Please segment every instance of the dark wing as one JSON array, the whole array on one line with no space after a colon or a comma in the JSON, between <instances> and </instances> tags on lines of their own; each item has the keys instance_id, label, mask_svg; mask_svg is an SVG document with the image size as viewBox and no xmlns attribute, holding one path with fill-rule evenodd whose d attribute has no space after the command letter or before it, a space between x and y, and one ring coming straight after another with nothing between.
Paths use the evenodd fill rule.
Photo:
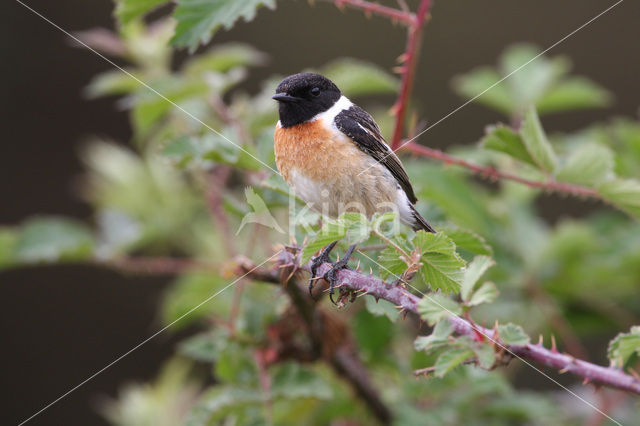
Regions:
<instances>
[{"instance_id":1,"label":"dark wing","mask_svg":"<svg viewBox=\"0 0 640 426\"><path fill-rule=\"evenodd\" d=\"M370 155L390 171L406 194L411 203L415 203L417 200L407 174L399 159L396 155L386 144L378 126L370 114L358 106L354 105L347 109L342 111L335 117L334 121L338 129L354 141L354 142L361 150Z\"/></svg>"}]
</instances>

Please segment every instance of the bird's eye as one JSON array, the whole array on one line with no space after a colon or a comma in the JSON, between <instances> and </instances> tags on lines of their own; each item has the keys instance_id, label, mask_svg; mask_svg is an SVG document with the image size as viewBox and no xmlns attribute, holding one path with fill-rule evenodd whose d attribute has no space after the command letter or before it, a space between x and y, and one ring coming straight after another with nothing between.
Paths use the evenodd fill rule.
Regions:
<instances>
[{"instance_id":1,"label":"bird's eye","mask_svg":"<svg viewBox=\"0 0 640 426\"><path fill-rule=\"evenodd\" d=\"M321 91L318 87L313 87L310 92L312 96L319 96Z\"/></svg>"}]
</instances>

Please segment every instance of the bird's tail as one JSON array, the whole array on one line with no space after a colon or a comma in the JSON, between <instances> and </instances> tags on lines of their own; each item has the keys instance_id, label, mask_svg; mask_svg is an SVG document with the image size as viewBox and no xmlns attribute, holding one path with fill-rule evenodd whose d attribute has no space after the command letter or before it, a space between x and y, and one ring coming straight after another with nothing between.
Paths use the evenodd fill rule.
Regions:
<instances>
[{"instance_id":1,"label":"bird's tail","mask_svg":"<svg viewBox=\"0 0 640 426\"><path fill-rule=\"evenodd\" d=\"M435 229L427 222L425 218L421 216L419 212L417 211L413 205L410 206L415 222L413 225L413 229L416 231L420 230L424 230L431 233L436 233Z\"/></svg>"}]
</instances>

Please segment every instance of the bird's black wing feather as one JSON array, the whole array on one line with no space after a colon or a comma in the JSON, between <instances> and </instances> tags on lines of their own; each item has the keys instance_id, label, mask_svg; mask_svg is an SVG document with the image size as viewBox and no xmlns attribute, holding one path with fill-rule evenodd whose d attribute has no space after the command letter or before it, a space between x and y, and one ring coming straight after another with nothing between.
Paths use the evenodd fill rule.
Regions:
<instances>
[{"instance_id":1,"label":"bird's black wing feather","mask_svg":"<svg viewBox=\"0 0 640 426\"><path fill-rule=\"evenodd\" d=\"M400 186L404 191L412 204L416 202L417 200L407 174L399 159L396 155L386 144L378 126L370 114L358 106L354 105L349 108L342 111L335 117L334 121L338 129L354 141L354 142L361 150L370 155L388 169L395 178Z\"/></svg>"}]
</instances>

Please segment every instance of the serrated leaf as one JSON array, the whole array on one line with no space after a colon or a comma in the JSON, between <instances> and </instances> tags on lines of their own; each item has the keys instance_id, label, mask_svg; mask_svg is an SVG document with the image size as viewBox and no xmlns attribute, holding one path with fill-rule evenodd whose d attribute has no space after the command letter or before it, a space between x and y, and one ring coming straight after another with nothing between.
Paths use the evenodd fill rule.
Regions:
<instances>
[{"instance_id":1,"label":"serrated leaf","mask_svg":"<svg viewBox=\"0 0 640 426\"><path fill-rule=\"evenodd\" d=\"M529 107L525 113L520 133L525 146L531 157L538 167L550 173L555 170L557 161L554 151L543 129L538 116L534 107Z\"/></svg>"},{"instance_id":2,"label":"serrated leaf","mask_svg":"<svg viewBox=\"0 0 640 426\"><path fill-rule=\"evenodd\" d=\"M464 260L457 254L455 244L449 237L442 233L433 234L422 231L418 231L413 241L414 245L422 254L421 259L422 265L419 271L422 278L432 289L439 289L445 292L458 292L463 278L463 268L465 264Z\"/></svg>"},{"instance_id":3,"label":"serrated leaf","mask_svg":"<svg viewBox=\"0 0 640 426\"><path fill-rule=\"evenodd\" d=\"M520 161L537 167L536 163L527 150L527 149L521 136L513 130L503 125L498 125L489 129L489 132L481 141L482 146L486 149L504 153Z\"/></svg>"},{"instance_id":4,"label":"serrated leaf","mask_svg":"<svg viewBox=\"0 0 640 426\"><path fill-rule=\"evenodd\" d=\"M461 315L462 310L458 303L451 299L441 294L435 293L425 294L418 304L417 308L420 315L429 325L433 325L453 315Z\"/></svg>"},{"instance_id":5,"label":"serrated leaf","mask_svg":"<svg viewBox=\"0 0 640 426\"><path fill-rule=\"evenodd\" d=\"M232 0L178 0L178 5L174 12L174 17L177 21L175 33L171 43L178 47L188 47L192 53L200 43L207 44L216 30L222 26L226 29L230 29L238 19L243 18L246 22L254 19L257 9L263 6L274 9L276 4L275 0L246 0L242 1Z\"/></svg>"},{"instance_id":6,"label":"serrated leaf","mask_svg":"<svg viewBox=\"0 0 640 426\"><path fill-rule=\"evenodd\" d=\"M598 187L598 191L605 199L613 204L620 209L637 218L640 218L640 181L632 180L615 179L604 183Z\"/></svg>"},{"instance_id":7,"label":"serrated leaf","mask_svg":"<svg viewBox=\"0 0 640 426\"><path fill-rule=\"evenodd\" d=\"M115 15L120 20L120 24L124 25L142 16L163 4L168 3L168 0L117 0L116 3Z\"/></svg>"},{"instance_id":8,"label":"serrated leaf","mask_svg":"<svg viewBox=\"0 0 640 426\"><path fill-rule=\"evenodd\" d=\"M612 95L606 90L589 80L583 77L570 77L552 86L541 98L536 101L536 108L540 114L607 106L611 103Z\"/></svg>"},{"instance_id":9,"label":"serrated leaf","mask_svg":"<svg viewBox=\"0 0 640 426\"><path fill-rule=\"evenodd\" d=\"M475 254L482 255L490 255L494 252L492 248L483 237L468 229L448 227L439 228L438 231L447 235L455 243L456 247L467 250Z\"/></svg>"},{"instance_id":10,"label":"serrated leaf","mask_svg":"<svg viewBox=\"0 0 640 426\"><path fill-rule=\"evenodd\" d=\"M493 259L487 256L476 256L467 266L465 270L460 293L463 300L468 302L473 292L474 287L480 278L494 263Z\"/></svg>"},{"instance_id":11,"label":"serrated leaf","mask_svg":"<svg viewBox=\"0 0 640 426\"><path fill-rule=\"evenodd\" d=\"M391 247L387 247L381 251L377 261L380 267L379 272L382 278L387 279L390 275L397 279L407 268L407 264L402 260L398 251Z\"/></svg>"},{"instance_id":12,"label":"serrated leaf","mask_svg":"<svg viewBox=\"0 0 640 426\"><path fill-rule=\"evenodd\" d=\"M84 225L72 219L53 217L42 217L28 220L21 228L14 247L14 255L16 260L24 262L49 262L71 260L82 260L90 257L94 248L94 239L90 230Z\"/></svg>"},{"instance_id":13,"label":"serrated leaf","mask_svg":"<svg viewBox=\"0 0 640 426\"><path fill-rule=\"evenodd\" d=\"M473 351L478 361L479 366L485 369L490 369L494 365L495 361L495 353L494 349L492 345L487 343L481 343L473 345Z\"/></svg>"},{"instance_id":14,"label":"serrated leaf","mask_svg":"<svg viewBox=\"0 0 640 426\"><path fill-rule=\"evenodd\" d=\"M558 181L568 182L588 186L593 186L603 182L613 177L614 159L614 152L609 148L600 144L591 143L583 145L570 156L567 162L559 171L556 177Z\"/></svg>"},{"instance_id":15,"label":"serrated leaf","mask_svg":"<svg viewBox=\"0 0 640 426\"><path fill-rule=\"evenodd\" d=\"M444 345L448 344L448 338L453 332L453 326L450 321L445 319L436 323L436 324L432 332L429 336L418 336L414 342L414 346L417 351L424 350L428 352L441 347Z\"/></svg>"},{"instance_id":16,"label":"serrated leaf","mask_svg":"<svg viewBox=\"0 0 640 426\"><path fill-rule=\"evenodd\" d=\"M608 356L613 366L620 368L624 368L634 356L640 356L640 326L633 326L628 333L620 333L612 340L610 342L608 346Z\"/></svg>"},{"instance_id":17,"label":"serrated leaf","mask_svg":"<svg viewBox=\"0 0 640 426\"><path fill-rule=\"evenodd\" d=\"M334 82L346 96L353 97L364 95L369 95L389 93L395 93L399 86L399 80L376 65L363 61L346 58L342 58L334 61L324 67L321 73Z\"/></svg>"},{"instance_id":18,"label":"serrated leaf","mask_svg":"<svg viewBox=\"0 0 640 426\"><path fill-rule=\"evenodd\" d=\"M475 306L484 303L490 303L494 301L497 297L499 293L496 285L492 282L485 282L472 294L471 298L468 302L468 305Z\"/></svg>"},{"instance_id":19,"label":"serrated leaf","mask_svg":"<svg viewBox=\"0 0 640 426\"><path fill-rule=\"evenodd\" d=\"M474 356L474 352L468 348L455 348L444 351L437 359L435 365L435 370L434 375L441 378L468 359Z\"/></svg>"},{"instance_id":20,"label":"serrated leaf","mask_svg":"<svg viewBox=\"0 0 640 426\"><path fill-rule=\"evenodd\" d=\"M529 343L530 339L521 326L510 323L504 325L499 325L498 328L499 338L502 343L508 345L525 345Z\"/></svg>"},{"instance_id":21,"label":"serrated leaf","mask_svg":"<svg viewBox=\"0 0 640 426\"><path fill-rule=\"evenodd\" d=\"M376 316L386 316L390 321L395 322L399 316L399 311L392 303L382 299L377 300L373 297L365 297L365 306L368 311L372 314Z\"/></svg>"},{"instance_id":22,"label":"serrated leaf","mask_svg":"<svg viewBox=\"0 0 640 426\"><path fill-rule=\"evenodd\" d=\"M483 67L471 71L464 75L454 78L453 83L454 90L461 96L475 101L495 109L507 115L509 115L517 108L504 83L498 83L502 77L495 71L488 67Z\"/></svg>"}]
</instances>

